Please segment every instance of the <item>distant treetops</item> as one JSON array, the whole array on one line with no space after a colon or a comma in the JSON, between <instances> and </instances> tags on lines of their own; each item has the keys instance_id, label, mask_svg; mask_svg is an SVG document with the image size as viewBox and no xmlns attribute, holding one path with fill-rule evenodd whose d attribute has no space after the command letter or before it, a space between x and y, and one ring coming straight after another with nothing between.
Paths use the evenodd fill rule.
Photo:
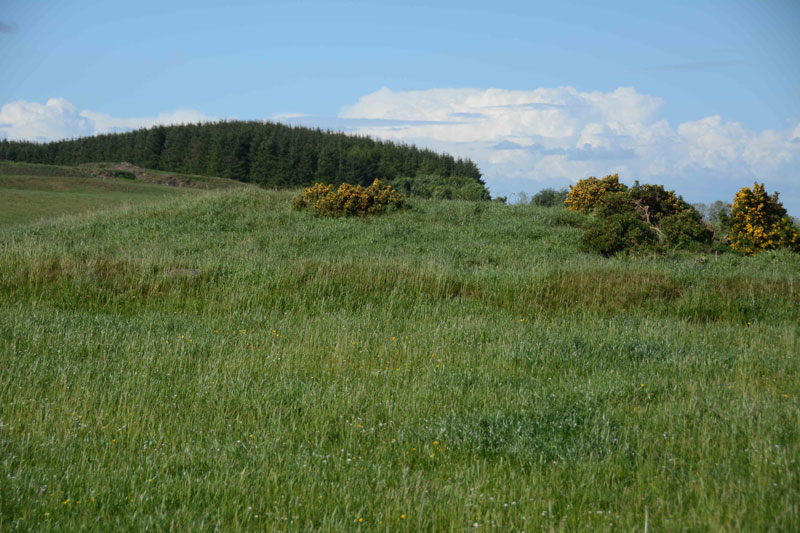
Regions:
<instances>
[{"instance_id":1,"label":"distant treetops","mask_svg":"<svg viewBox=\"0 0 800 533\"><path fill-rule=\"evenodd\" d=\"M697 210L672 191L665 190L661 185L639 184L629 187L620 183L617 174L600 179L589 177L571 186L564 203L567 209L593 215L594 221L582 237L582 249L608 256L621 252L651 251L667 249L684 249L703 250L728 243L731 249L750 255L769 249L786 248L800 252L800 238L785 210L778 200L778 193L767 195L762 184L755 183L752 189L745 187L736 194L728 216L722 213L719 236L711 225L705 222Z\"/></svg>"},{"instance_id":2,"label":"distant treetops","mask_svg":"<svg viewBox=\"0 0 800 533\"><path fill-rule=\"evenodd\" d=\"M76 165L93 162L129 162L144 168L180 173L222 177L273 188L296 188L309 186L318 181L368 186L377 178L385 181L409 179L403 186L409 192L416 188L415 179L424 175L424 187L443 197L462 191L474 197L489 197L479 170L474 161L411 146L359 136L268 122L244 121L223 122L154 127L124 133L110 134L46 143L0 140L0 160L61 165Z\"/></svg>"}]
</instances>

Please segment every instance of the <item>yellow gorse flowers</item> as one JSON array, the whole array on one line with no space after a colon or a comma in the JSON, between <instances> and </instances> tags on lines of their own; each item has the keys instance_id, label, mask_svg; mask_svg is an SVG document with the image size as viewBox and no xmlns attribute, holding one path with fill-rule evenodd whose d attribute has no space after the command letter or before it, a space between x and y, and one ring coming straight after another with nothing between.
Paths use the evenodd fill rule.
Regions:
<instances>
[{"instance_id":1,"label":"yellow gorse flowers","mask_svg":"<svg viewBox=\"0 0 800 533\"><path fill-rule=\"evenodd\" d=\"M292 206L296 209L303 209L307 207L313 207L318 216L364 216L381 214L385 212L387 206L398 208L403 206L405 197L390 186L384 186L377 178L370 186L366 187L359 185L354 186L346 183L339 185L338 189L334 191L333 185L325 185L321 183L317 183L312 187L305 189L304 193L292 199Z\"/></svg>"},{"instance_id":2,"label":"yellow gorse flowers","mask_svg":"<svg viewBox=\"0 0 800 533\"><path fill-rule=\"evenodd\" d=\"M623 192L626 188L624 185L619 183L619 177L617 173L613 175L609 175L601 179L591 177L581 180L576 185L570 185L570 190L564 202L568 210L577 211L586 214L591 213L602 196L608 192Z\"/></svg>"},{"instance_id":3,"label":"yellow gorse flowers","mask_svg":"<svg viewBox=\"0 0 800 533\"><path fill-rule=\"evenodd\" d=\"M736 193L729 217L729 227L728 238L731 248L749 255L754 255L764 250L786 247L796 251L800 251L800 236L790 220L786 211L778 200L778 192L770 196L766 192L763 184L755 183L752 188L747 187L743 188Z\"/></svg>"}]
</instances>

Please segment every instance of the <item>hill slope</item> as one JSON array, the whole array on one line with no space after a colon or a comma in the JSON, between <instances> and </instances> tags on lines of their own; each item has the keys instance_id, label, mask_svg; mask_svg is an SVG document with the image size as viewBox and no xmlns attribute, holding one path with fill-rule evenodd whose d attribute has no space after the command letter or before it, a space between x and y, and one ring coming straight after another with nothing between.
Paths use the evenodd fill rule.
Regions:
<instances>
[{"instance_id":1,"label":"hill slope","mask_svg":"<svg viewBox=\"0 0 800 533\"><path fill-rule=\"evenodd\" d=\"M85 165L78 167L15 163L0 161L0 228L72 214L99 210L151 201L173 195L208 190L247 187L242 183L230 180L146 170L128 165L100 164Z\"/></svg>"},{"instance_id":2,"label":"hill slope","mask_svg":"<svg viewBox=\"0 0 800 533\"><path fill-rule=\"evenodd\" d=\"M790 530L796 526L800 467L798 325L800 318L800 260L792 254L768 253L751 259L728 254L700 263L695 256L602 259L577 252L584 217L563 210L473 202L413 201L416 208L373 219L321 219L289 209L290 193L252 189L175 196L160 204L21 228L0 236L0 502L3 529L286 529L422 531L479 528L506 530L642 528L647 514L651 529Z\"/></svg>"},{"instance_id":3,"label":"hill slope","mask_svg":"<svg viewBox=\"0 0 800 533\"><path fill-rule=\"evenodd\" d=\"M127 161L146 168L211 176L219 176L269 187L297 187L310 185L317 181L368 185L376 178L387 180L403 177L413 177L419 174L467 178L483 185L480 172L473 162L424 149L361 137L300 127L292 127L277 123L232 121L226 122L157 127L119 134L102 135L43 144L17 141L0 140L0 158L14 161L66 165L103 161Z\"/></svg>"}]
</instances>

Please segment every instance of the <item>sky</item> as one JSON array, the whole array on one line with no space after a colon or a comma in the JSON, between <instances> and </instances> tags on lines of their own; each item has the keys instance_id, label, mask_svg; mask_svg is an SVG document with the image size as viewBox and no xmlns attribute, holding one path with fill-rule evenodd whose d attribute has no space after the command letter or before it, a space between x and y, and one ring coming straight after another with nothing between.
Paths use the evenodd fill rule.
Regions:
<instances>
[{"instance_id":1,"label":"sky","mask_svg":"<svg viewBox=\"0 0 800 533\"><path fill-rule=\"evenodd\" d=\"M736 190L757 181L778 192L791 215L800 216L800 4L797 0L653 2L418 1L156 2L61 2L4 0L0 5L0 138L46 141L165 124L224 119L270 120L387 138L471 158L478 164L493 195L532 194L545 187L562 187L585 177L619 173L622 182L662 183L691 202L731 201Z\"/></svg>"}]
</instances>

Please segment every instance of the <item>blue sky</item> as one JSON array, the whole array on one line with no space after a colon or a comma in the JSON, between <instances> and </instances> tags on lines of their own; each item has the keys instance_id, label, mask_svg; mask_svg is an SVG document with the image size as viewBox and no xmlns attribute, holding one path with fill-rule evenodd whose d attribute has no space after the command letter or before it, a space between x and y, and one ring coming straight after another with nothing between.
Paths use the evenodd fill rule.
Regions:
<instances>
[{"instance_id":1,"label":"blue sky","mask_svg":"<svg viewBox=\"0 0 800 533\"><path fill-rule=\"evenodd\" d=\"M756 178L779 190L790 212L800 212L800 1L717 2L302 2L95 2L66 3L5 1L0 6L0 137L49 139L163 123L216 118L270 119L346 130L426 145L476 159L495 195L558 186L587 176L619 171L623 180L661 181L693 201L725 199Z\"/></svg>"}]
</instances>

